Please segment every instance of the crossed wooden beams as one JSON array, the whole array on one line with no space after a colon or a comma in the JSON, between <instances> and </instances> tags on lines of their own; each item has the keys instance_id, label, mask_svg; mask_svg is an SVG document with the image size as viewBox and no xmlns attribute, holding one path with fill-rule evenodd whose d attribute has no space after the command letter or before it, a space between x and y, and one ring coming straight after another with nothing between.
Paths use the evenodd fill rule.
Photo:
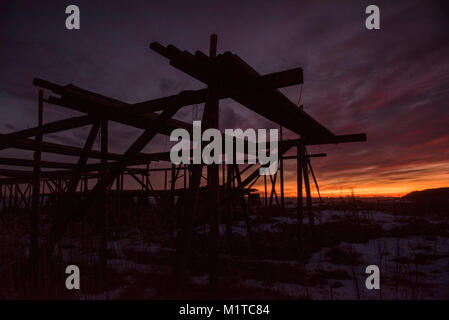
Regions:
<instances>
[{"instance_id":1,"label":"crossed wooden beams","mask_svg":"<svg viewBox=\"0 0 449 320\"><path fill-rule=\"evenodd\" d=\"M302 186L304 174L310 223L314 224L311 210L310 184L308 180L308 157L305 149L306 145L366 141L366 134L344 135L335 135L283 95L277 88L303 83L302 69L298 68L266 75L261 75L234 53L217 54L217 37L212 35L209 56L199 51L194 54L180 50L170 45L165 47L154 41L149 47L170 61L171 65L205 84L207 88L194 91L184 91L175 95L134 104L130 104L70 85L63 86L37 78L32 82L39 87L52 91L56 96L43 97L43 91L39 90L39 123L37 127L0 135L0 149L17 148L34 151L34 160L0 158L0 164L33 166L33 171L1 169L0 174L33 182L32 246L32 257L37 254L37 222L39 202L39 180L52 177L68 177L66 209L62 212L51 234L54 242L62 235L68 222L76 215L84 214L94 204L102 204L103 233L102 246L105 252L107 217L106 191L130 165L146 164L154 160L169 160L169 152L148 154L140 152L158 133L169 135L173 130L180 127L192 132L192 125L172 118L181 107L206 102L202 130L209 128L218 128L219 99L231 98L246 107L299 135L297 139L279 141L279 155L282 161L292 158L283 156L292 146L297 148L298 206L298 234L302 217ZM198 210L202 165L192 165L187 201L191 201L185 207L177 258L176 275L182 278L190 252L193 223ZM217 165L209 165L208 170L208 193L210 225L210 281L212 285L217 285L218 237L218 214L226 201L219 198L219 173ZM110 153L108 149L108 120L143 129L142 133L123 154ZM258 168L243 179L242 174L252 166L240 171L237 165L230 165L228 169L228 181L226 197L239 199L245 206L244 188L252 186L260 175ZM83 148L76 148L43 141L42 135L80 127L87 125L91 126ZM85 115L44 124L42 122L42 107L45 102L79 111ZM99 180L78 206L72 205L75 191L82 175L86 175L97 170ZM79 157L76 164L41 161L41 152L49 152ZM92 145L101 130L101 151L92 151ZM69 169L50 172L41 172L41 168ZM101 159L99 163L87 164L88 158ZM230 178L238 184L231 188L229 184ZM177 177L176 172L173 176L172 189ZM276 181L276 175L272 180L273 187ZM273 188L270 197L276 196ZM283 189L280 199L283 203Z\"/></svg>"},{"instance_id":2,"label":"crossed wooden beams","mask_svg":"<svg viewBox=\"0 0 449 320\"><path fill-rule=\"evenodd\" d=\"M278 147L281 158L285 152L293 146L297 146L298 180L298 191L301 195L298 201L298 238L300 234L300 221L302 221L302 176L304 172L310 221L313 225L313 218L311 207L310 185L308 179L305 146L305 141L320 144L337 142L339 138L303 111L302 108L298 108L288 99L273 87L266 86L263 90L257 90L259 80L261 76L252 68L236 55L229 52L216 56L216 48L212 48L217 38L211 37L211 52L208 56L198 50L194 56L186 51L182 51L171 45L165 47L154 41L149 47L169 60L171 65L198 80L208 85L210 89L214 100L207 102L217 108L219 95L228 96L248 108L290 130L300 135L303 143L296 141L292 144L284 143ZM209 197L212 201L210 205L210 238L211 258L210 281L211 285L216 285L216 270L217 256L216 243L218 238L216 216L220 206L214 192L218 185L215 179L216 173L213 166L209 166L208 171L212 178L207 182L211 193ZM200 178L196 177L191 188L193 202L190 207L192 209L185 213L186 221L184 221L181 236L181 246L178 250L177 276L182 275L186 266L186 260L189 253L193 219L196 211L197 203L195 190ZM238 196L243 188L259 176L259 172L257 168L242 182L238 174L238 187L230 193L231 197ZM202 121L213 121L218 118L218 112L207 115L208 104L206 104L206 110ZM359 135L347 136L341 139L361 141L366 140L366 135ZM302 73L298 83L302 83Z\"/></svg>"}]
</instances>

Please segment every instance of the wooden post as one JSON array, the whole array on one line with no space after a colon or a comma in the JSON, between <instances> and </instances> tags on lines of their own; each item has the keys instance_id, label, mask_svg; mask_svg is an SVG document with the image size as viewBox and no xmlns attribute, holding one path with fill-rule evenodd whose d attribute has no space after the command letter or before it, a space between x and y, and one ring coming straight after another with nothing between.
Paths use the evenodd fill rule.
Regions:
<instances>
[{"instance_id":1,"label":"wooden post","mask_svg":"<svg viewBox=\"0 0 449 320\"><path fill-rule=\"evenodd\" d=\"M279 154L280 168L280 190L281 204L282 210L285 210L285 206L284 189L284 164L283 155ZM280 126L280 139L282 142L283 138L283 133L282 126Z\"/></svg>"},{"instance_id":2,"label":"wooden post","mask_svg":"<svg viewBox=\"0 0 449 320\"><path fill-rule=\"evenodd\" d=\"M115 219L114 224L116 224L118 220L119 225L120 224L121 216L121 199L120 201L121 193L120 187L121 185L121 175L118 175L116 179L116 202Z\"/></svg>"},{"instance_id":3,"label":"wooden post","mask_svg":"<svg viewBox=\"0 0 449 320\"><path fill-rule=\"evenodd\" d=\"M266 175L264 175L264 202L266 207L268 205L267 192L267 182Z\"/></svg>"},{"instance_id":4,"label":"wooden post","mask_svg":"<svg viewBox=\"0 0 449 320\"><path fill-rule=\"evenodd\" d=\"M68 189L69 194L73 198L75 195L78 184L82 177L83 171L86 165L88 160L89 154L97 136L100 126L100 122L95 122L92 126L86 140L77 164L73 170L72 175L69 182ZM85 186L87 190L88 171L85 174ZM67 201L66 205L71 206L70 201Z\"/></svg>"},{"instance_id":5,"label":"wooden post","mask_svg":"<svg viewBox=\"0 0 449 320\"><path fill-rule=\"evenodd\" d=\"M322 202L322 198L321 197L318 183L311 164L310 156L309 155L308 162L308 166L310 170L310 172L314 181L317 192L320 202Z\"/></svg>"},{"instance_id":6,"label":"wooden post","mask_svg":"<svg viewBox=\"0 0 449 320\"><path fill-rule=\"evenodd\" d=\"M141 178L141 191L144 191L145 189L145 180L146 182L145 178L145 174L143 173L140 174Z\"/></svg>"},{"instance_id":7,"label":"wooden post","mask_svg":"<svg viewBox=\"0 0 449 320\"><path fill-rule=\"evenodd\" d=\"M297 149L297 240L300 242L302 236L301 233L302 226L303 212L303 202L302 183L303 185L302 178L302 162L303 160L301 156L302 152L302 145L297 144Z\"/></svg>"},{"instance_id":8,"label":"wooden post","mask_svg":"<svg viewBox=\"0 0 449 320\"><path fill-rule=\"evenodd\" d=\"M9 192L8 210L8 212L10 215L12 210L13 204L13 186L11 182L8 186Z\"/></svg>"},{"instance_id":9,"label":"wooden post","mask_svg":"<svg viewBox=\"0 0 449 320\"><path fill-rule=\"evenodd\" d=\"M271 191L270 195L269 206L272 206L273 196L275 196L277 200L276 190L276 186L277 172L274 175L274 179L270 174L270 179L272 184Z\"/></svg>"},{"instance_id":10,"label":"wooden post","mask_svg":"<svg viewBox=\"0 0 449 320\"><path fill-rule=\"evenodd\" d=\"M239 195L241 202L242 209L245 216L245 218L247 229L247 235L249 238L250 234L250 219L249 217L250 213L248 209L248 207L245 200L245 196L243 191L243 187L242 189L239 188L240 193ZM233 163L234 171L238 186L239 184L240 186L242 182L238 165ZM235 156L235 151L234 154Z\"/></svg>"},{"instance_id":11,"label":"wooden post","mask_svg":"<svg viewBox=\"0 0 449 320\"><path fill-rule=\"evenodd\" d=\"M31 219L30 240L30 255L33 273L33 286L37 289L39 280L38 278L39 272L39 247L38 243L39 227L39 209L40 187L41 158L42 138L42 134L36 135L36 147L34 155L34 159L35 163L33 173L33 184L32 207ZM43 90L39 90L38 99L38 127L42 126L43 122Z\"/></svg>"},{"instance_id":12,"label":"wooden post","mask_svg":"<svg viewBox=\"0 0 449 320\"><path fill-rule=\"evenodd\" d=\"M146 166L145 177L146 175L146 183L145 183L147 188L145 189L148 189L149 185L149 167L150 163L147 163Z\"/></svg>"},{"instance_id":13,"label":"wooden post","mask_svg":"<svg viewBox=\"0 0 449 320\"><path fill-rule=\"evenodd\" d=\"M84 193L87 193L89 191L88 188L88 175L86 172L84 179Z\"/></svg>"},{"instance_id":14,"label":"wooden post","mask_svg":"<svg viewBox=\"0 0 449 320\"><path fill-rule=\"evenodd\" d=\"M0 189L2 193L2 213L5 217L6 215L6 186L2 185L1 184ZM3 191L4 188L4 193Z\"/></svg>"},{"instance_id":15,"label":"wooden post","mask_svg":"<svg viewBox=\"0 0 449 320\"><path fill-rule=\"evenodd\" d=\"M192 166L192 174L189 185L189 199L191 202L185 208L184 219L180 236L177 259L175 266L175 273L177 285L183 285L185 268L190 254L191 239L193 230L193 222L198 208L199 188L202 176L202 170L203 166L199 163ZM217 271L218 257L218 242L219 232L218 228L219 194L219 172L218 165L214 164L208 166L208 184L210 228L209 237L209 260L210 264L209 283L212 288L217 287L218 283ZM205 107L202 119L202 131L212 127L218 129L219 120L218 122L218 94L213 84L209 84L208 91L208 98ZM210 41L210 59L216 58L217 43L217 39L216 35L212 35Z\"/></svg>"},{"instance_id":16,"label":"wooden post","mask_svg":"<svg viewBox=\"0 0 449 320\"><path fill-rule=\"evenodd\" d=\"M212 288L216 288L218 285L218 275L217 275L218 259L219 221L219 169L218 164L212 164L207 167L209 184L208 185L209 198L210 232L210 245L209 249L210 259L210 268L209 283ZM215 84L209 84L208 89L208 100L205 107L205 127L217 129L219 128L219 104L218 93L214 87ZM217 54L217 35L213 34L210 38L210 47L209 58L214 59Z\"/></svg>"},{"instance_id":17,"label":"wooden post","mask_svg":"<svg viewBox=\"0 0 449 320\"><path fill-rule=\"evenodd\" d=\"M305 148L303 145L302 150L302 158L304 159L302 162L304 178L304 182L306 191L306 203L309 220L310 227L313 228L314 226L314 219L313 214L312 201L310 185L308 173L308 161L305 150Z\"/></svg>"},{"instance_id":18,"label":"wooden post","mask_svg":"<svg viewBox=\"0 0 449 320\"><path fill-rule=\"evenodd\" d=\"M184 177L183 175L184 181L184 192L186 191L187 187L187 175L188 173L186 169L186 165L184 163L183 173L184 171Z\"/></svg>"},{"instance_id":19,"label":"wooden post","mask_svg":"<svg viewBox=\"0 0 449 320\"><path fill-rule=\"evenodd\" d=\"M232 224L233 216L232 218L233 212L232 213L233 210L232 206L233 200L232 193L233 191L231 183L233 170L230 170L230 166L228 163L227 168L227 176L226 189L228 200L226 203L226 240L229 249L230 247L232 236Z\"/></svg>"},{"instance_id":20,"label":"wooden post","mask_svg":"<svg viewBox=\"0 0 449 320\"><path fill-rule=\"evenodd\" d=\"M18 187L17 183L14 183L14 207L17 211L18 207Z\"/></svg>"},{"instance_id":21,"label":"wooden post","mask_svg":"<svg viewBox=\"0 0 449 320\"><path fill-rule=\"evenodd\" d=\"M101 274L100 276L102 288L105 289L107 276L107 249L108 227L108 187L109 186L105 185L102 194L103 199L102 208L102 230L100 248L100 270ZM102 157L101 162L103 171L102 173L105 177L108 173L108 119L103 119L101 126L101 147Z\"/></svg>"},{"instance_id":22,"label":"wooden post","mask_svg":"<svg viewBox=\"0 0 449 320\"><path fill-rule=\"evenodd\" d=\"M40 205L42 206L44 204L45 196L45 191L46 193L45 186L46 185L42 180L42 188L40 198ZM32 184L29 184L29 193L28 195L29 199L32 199Z\"/></svg>"},{"instance_id":23,"label":"wooden post","mask_svg":"<svg viewBox=\"0 0 449 320\"><path fill-rule=\"evenodd\" d=\"M184 213L182 216L181 231L179 234L179 238L177 242L177 253L175 261L174 270L175 284L178 289L184 285L184 279L191 248L191 241L193 230L194 219L196 215L198 206L199 188L202 175L202 164L195 164L190 167L189 174L189 188L188 195L186 195L186 204L184 207Z\"/></svg>"},{"instance_id":24,"label":"wooden post","mask_svg":"<svg viewBox=\"0 0 449 320\"><path fill-rule=\"evenodd\" d=\"M169 206L169 239L171 242L174 238L174 228L175 228L174 224L175 220L174 213L174 206L175 190L176 178L175 173L176 169L175 164L172 164L171 176L171 180Z\"/></svg>"}]
</instances>

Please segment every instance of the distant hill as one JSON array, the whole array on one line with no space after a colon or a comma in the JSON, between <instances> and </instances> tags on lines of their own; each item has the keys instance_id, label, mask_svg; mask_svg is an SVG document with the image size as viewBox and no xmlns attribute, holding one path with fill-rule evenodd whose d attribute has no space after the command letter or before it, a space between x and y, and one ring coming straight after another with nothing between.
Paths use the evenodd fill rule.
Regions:
<instances>
[{"instance_id":1,"label":"distant hill","mask_svg":"<svg viewBox=\"0 0 449 320\"><path fill-rule=\"evenodd\" d=\"M444 211L449 210L449 187L445 188L427 189L425 190L412 192L404 196L403 199L413 202L419 206L424 206L429 209L433 208L438 210L436 211Z\"/></svg>"},{"instance_id":2,"label":"distant hill","mask_svg":"<svg viewBox=\"0 0 449 320\"><path fill-rule=\"evenodd\" d=\"M448 201L449 199L449 187L444 187L446 188L427 189L420 191L415 191L408 194L403 197L404 198L408 200L422 201L423 200L444 200Z\"/></svg>"}]
</instances>

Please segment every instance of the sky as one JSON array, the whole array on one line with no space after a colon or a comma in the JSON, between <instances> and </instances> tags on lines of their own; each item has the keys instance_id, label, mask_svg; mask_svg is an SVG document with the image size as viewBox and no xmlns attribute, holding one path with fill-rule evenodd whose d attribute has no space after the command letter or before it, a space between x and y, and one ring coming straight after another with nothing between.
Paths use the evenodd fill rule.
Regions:
<instances>
[{"instance_id":1,"label":"sky","mask_svg":"<svg viewBox=\"0 0 449 320\"><path fill-rule=\"evenodd\" d=\"M368 142L308 147L309 153L326 152L328 157L312 159L312 163L323 195L336 196L352 193L363 196L403 195L410 191L449 186L449 15L448 4L444 1L228 1L2 1L0 7L0 133L7 133L37 125L37 88L32 85L32 78L37 77L64 85L69 83L130 103L134 103L205 87L201 83L170 66L167 60L149 49L149 44L155 40L164 45L172 44L183 50L208 52L210 33L218 34L218 53L230 51L240 56L260 73L264 74L300 67L304 70L304 85L281 89L294 103L304 104L304 110L336 134L367 133ZM277 128L275 124L229 99L220 100L220 128ZM112 123L110 151L123 152L138 137L140 130ZM44 140L81 147L88 132L88 126L60 133L46 135ZM81 30L66 30L65 25L65 7L71 4L79 5L81 15ZM44 105L44 123L77 115L74 111L51 105ZM366 30L365 25L365 9L371 3L380 7L380 30ZM295 162L286 163L286 194L293 197L296 193ZM200 118L203 105L182 108L174 117L188 122ZM150 152L169 150L168 137L159 135L143 151ZM30 152L12 149L1 150L1 157L32 157ZM45 154L42 159L75 162L75 158ZM285 132L286 138L296 138L293 132Z\"/></svg>"}]
</instances>

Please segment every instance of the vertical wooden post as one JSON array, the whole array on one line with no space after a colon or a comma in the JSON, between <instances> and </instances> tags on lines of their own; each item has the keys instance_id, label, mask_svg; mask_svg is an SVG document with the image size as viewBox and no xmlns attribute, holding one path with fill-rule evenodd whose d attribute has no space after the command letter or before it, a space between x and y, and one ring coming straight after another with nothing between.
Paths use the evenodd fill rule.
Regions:
<instances>
[{"instance_id":1,"label":"vertical wooden post","mask_svg":"<svg viewBox=\"0 0 449 320\"><path fill-rule=\"evenodd\" d=\"M147 163L146 166L146 172L145 177L146 175L146 182L145 184L146 186L147 191L149 187L149 169L150 163Z\"/></svg>"},{"instance_id":2,"label":"vertical wooden post","mask_svg":"<svg viewBox=\"0 0 449 320\"><path fill-rule=\"evenodd\" d=\"M164 170L164 191L167 191L167 170Z\"/></svg>"},{"instance_id":3,"label":"vertical wooden post","mask_svg":"<svg viewBox=\"0 0 449 320\"><path fill-rule=\"evenodd\" d=\"M303 193L302 188L303 190L302 174L303 170L302 169L302 162L303 160L301 155L302 153L302 145L298 144L297 147L297 240L300 242L302 236L301 233L302 226L303 212Z\"/></svg>"},{"instance_id":4,"label":"vertical wooden post","mask_svg":"<svg viewBox=\"0 0 449 320\"><path fill-rule=\"evenodd\" d=\"M196 214L198 205L199 188L202 175L202 164L194 164L189 169L189 186L188 195L186 195L186 204L184 207L184 213L182 216L181 230L179 234L179 239L177 249L177 253L174 268L175 283L178 289L184 285L185 273L191 249L191 241L193 230L194 218Z\"/></svg>"},{"instance_id":5,"label":"vertical wooden post","mask_svg":"<svg viewBox=\"0 0 449 320\"><path fill-rule=\"evenodd\" d=\"M141 191L144 191L145 189L145 174L143 173L141 173L141 177L140 181L141 179L141 185L140 183L141 187Z\"/></svg>"},{"instance_id":6,"label":"vertical wooden post","mask_svg":"<svg viewBox=\"0 0 449 320\"><path fill-rule=\"evenodd\" d=\"M264 177L264 202L266 207L268 205L267 192L267 179L265 174Z\"/></svg>"},{"instance_id":7,"label":"vertical wooden post","mask_svg":"<svg viewBox=\"0 0 449 320\"><path fill-rule=\"evenodd\" d=\"M212 164L207 167L209 184L208 187L209 197L210 235L210 246L209 250L210 258L210 268L209 283L212 288L216 288L218 284L218 277L217 273L218 261L218 250L219 228L219 224L218 220L219 214L219 169L218 164ZM205 107L206 128L210 128L219 129L219 101L217 92L214 86L216 84L209 84L208 91L208 100ZM209 55L210 59L214 59L217 54L217 35L213 34L210 38L210 50Z\"/></svg>"},{"instance_id":8,"label":"vertical wooden post","mask_svg":"<svg viewBox=\"0 0 449 320\"><path fill-rule=\"evenodd\" d=\"M14 206L16 209L17 211L18 207L18 187L17 183L14 183Z\"/></svg>"},{"instance_id":9,"label":"vertical wooden post","mask_svg":"<svg viewBox=\"0 0 449 320\"><path fill-rule=\"evenodd\" d=\"M101 281L102 289L105 289L107 278L107 249L108 227L108 197L107 186L105 186L102 195L103 199L102 208L102 230L100 246L100 263L101 273L100 277ZM106 176L108 172L108 119L103 119L101 126L101 150L102 156L101 161L102 167L102 171L103 176Z\"/></svg>"},{"instance_id":10,"label":"vertical wooden post","mask_svg":"<svg viewBox=\"0 0 449 320\"><path fill-rule=\"evenodd\" d=\"M250 228L251 230L250 224L250 220L249 215L251 214L249 211L249 206L247 205L243 189L241 189L239 197L240 197L242 209L245 216L245 220L247 228L247 235L249 238L250 234ZM237 184L239 187L242 183L242 182L238 164L234 164L234 170ZM235 156L235 151L234 154Z\"/></svg>"},{"instance_id":11,"label":"vertical wooden post","mask_svg":"<svg viewBox=\"0 0 449 320\"><path fill-rule=\"evenodd\" d=\"M38 277L39 273L39 247L38 243L39 227L39 209L40 187L41 158L42 138L42 134L40 134L35 137L36 141L36 147L34 155L33 185L32 206L30 235L30 255L33 273L33 284L36 289L39 281ZM38 126L41 127L43 123L43 90L39 90L38 99Z\"/></svg>"},{"instance_id":12,"label":"vertical wooden post","mask_svg":"<svg viewBox=\"0 0 449 320\"><path fill-rule=\"evenodd\" d=\"M282 210L285 210L285 206L284 189L284 165L283 154L279 154L280 168L280 190L281 204ZM282 142L283 138L283 130L281 125L280 127L280 139Z\"/></svg>"},{"instance_id":13,"label":"vertical wooden post","mask_svg":"<svg viewBox=\"0 0 449 320\"><path fill-rule=\"evenodd\" d=\"M271 191L270 195L269 206L272 206L273 196L275 196L276 198L277 203L278 203L277 199L276 191L276 187L277 171L274 175L274 179L270 174L270 178L272 185Z\"/></svg>"},{"instance_id":14,"label":"vertical wooden post","mask_svg":"<svg viewBox=\"0 0 449 320\"><path fill-rule=\"evenodd\" d=\"M233 170L229 170L232 168L228 163L227 168L227 174L226 191L226 195L228 199L226 202L226 240L229 249L230 247L232 236L232 230L233 210L232 206L233 202L233 191L231 181L232 183L232 176Z\"/></svg>"},{"instance_id":15,"label":"vertical wooden post","mask_svg":"<svg viewBox=\"0 0 449 320\"><path fill-rule=\"evenodd\" d=\"M179 287L183 285L186 264L190 254L190 250L194 218L198 209L199 190L202 174L202 164L195 164L191 166L191 177L189 183L189 204L185 206L185 212L183 216L182 231L181 229L177 258L174 269L176 278L176 282ZM209 280L211 287L217 287L217 274L216 272L218 260L218 225L219 195L218 191L219 173L217 165L208 165L208 180L210 228L209 238L210 242L209 250L210 262L210 273ZM218 128L218 96L213 84L209 84L208 97L205 107L202 119L202 131L211 128ZM217 39L216 35L212 35L210 41L210 58L216 57L216 49Z\"/></svg>"},{"instance_id":16,"label":"vertical wooden post","mask_svg":"<svg viewBox=\"0 0 449 320\"><path fill-rule=\"evenodd\" d=\"M84 193L87 193L89 191L88 186L88 173L86 173L84 179Z\"/></svg>"},{"instance_id":17,"label":"vertical wooden post","mask_svg":"<svg viewBox=\"0 0 449 320\"><path fill-rule=\"evenodd\" d=\"M4 211L5 205L4 203L5 201L3 194L3 184L0 184L0 190L1 198L0 196L1 201L0 199L2 206L2 215L4 215L5 209Z\"/></svg>"},{"instance_id":18,"label":"vertical wooden post","mask_svg":"<svg viewBox=\"0 0 449 320\"><path fill-rule=\"evenodd\" d=\"M8 202L8 213L10 214L12 210L13 204L13 184L11 183L9 183L8 186L9 201Z\"/></svg>"},{"instance_id":19,"label":"vertical wooden post","mask_svg":"<svg viewBox=\"0 0 449 320\"><path fill-rule=\"evenodd\" d=\"M1 186L2 188L2 213L5 217L6 215L6 189L7 191L6 186L7 185ZM3 191L4 188L4 193Z\"/></svg>"},{"instance_id":20,"label":"vertical wooden post","mask_svg":"<svg viewBox=\"0 0 449 320\"><path fill-rule=\"evenodd\" d=\"M115 199L116 203L116 207L114 219L114 225L116 225L117 221L120 221L120 213L121 209L120 208L121 204L120 199L120 193L121 175L118 175L116 179L116 197Z\"/></svg>"},{"instance_id":21,"label":"vertical wooden post","mask_svg":"<svg viewBox=\"0 0 449 320\"><path fill-rule=\"evenodd\" d=\"M184 181L184 192L186 191L187 187L187 175L188 173L186 169L186 165L184 163L184 170L183 168L184 173L184 177L183 175Z\"/></svg>"},{"instance_id":22,"label":"vertical wooden post","mask_svg":"<svg viewBox=\"0 0 449 320\"><path fill-rule=\"evenodd\" d=\"M45 188L45 184L42 180L42 188L40 196L40 205L42 206L44 204L45 196L45 192L46 192ZM29 193L28 195L29 199L32 199L32 184L30 184L28 185L29 189Z\"/></svg>"},{"instance_id":23,"label":"vertical wooden post","mask_svg":"<svg viewBox=\"0 0 449 320\"><path fill-rule=\"evenodd\" d=\"M175 188L176 180L175 171L176 169L175 164L172 164L171 176L171 180L169 206L169 239L171 242L174 238L174 228L175 228L174 224L175 220L174 213L174 208Z\"/></svg>"},{"instance_id":24,"label":"vertical wooden post","mask_svg":"<svg viewBox=\"0 0 449 320\"><path fill-rule=\"evenodd\" d=\"M309 218L309 223L311 228L315 227L314 226L314 218L313 214L312 201L310 185L308 173L308 161L307 156L305 151L305 147L303 147L302 153L302 157L304 160L302 163L303 168L304 180L305 187L306 191L306 201L307 211Z\"/></svg>"}]
</instances>

